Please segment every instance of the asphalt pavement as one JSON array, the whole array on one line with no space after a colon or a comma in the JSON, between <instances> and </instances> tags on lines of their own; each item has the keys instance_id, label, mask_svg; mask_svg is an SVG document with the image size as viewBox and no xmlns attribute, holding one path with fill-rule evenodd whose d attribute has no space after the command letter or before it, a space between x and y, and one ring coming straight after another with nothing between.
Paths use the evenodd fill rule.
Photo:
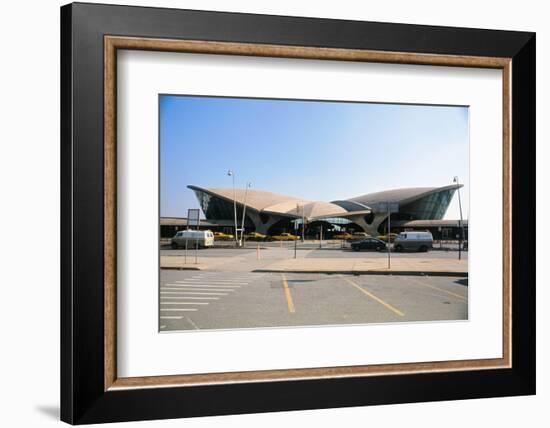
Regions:
<instances>
[{"instance_id":1,"label":"asphalt pavement","mask_svg":"<svg viewBox=\"0 0 550 428\"><path fill-rule=\"evenodd\" d=\"M161 270L160 297L160 332L176 331L334 325L455 320L468 320L468 278L418 276L270 273L173 270Z\"/></svg>"}]
</instances>

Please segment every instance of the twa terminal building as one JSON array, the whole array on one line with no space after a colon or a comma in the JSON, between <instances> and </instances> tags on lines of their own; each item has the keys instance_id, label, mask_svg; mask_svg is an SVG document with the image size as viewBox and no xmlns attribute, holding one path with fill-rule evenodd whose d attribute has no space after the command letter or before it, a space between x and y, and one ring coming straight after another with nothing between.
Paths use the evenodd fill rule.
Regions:
<instances>
[{"instance_id":1,"label":"twa terminal building","mask_svg":"<svg viewBox=\"0 0 550 428\"><path fill-rule=\"evenodd\" d=\"M391 231L411 230L418 229L439 231L440 239L443 228L447 229L454 235L459 226L458 220L442 220L458 186L454 184L449 186L439 187L405 188L383 191L331 202L310 200L253 189L211 188L204 188L193 185L188 186L195 194L206 219L201 226L207 228L234 231L234 201L236 202L238 225L240 229L244 210L245 214L244 226L247 232L254 231L268 235L301 230L304 222L306 236L317 236L322 228L324 237L343 230L350 232L365 232L373 236L387 232L388 206L391 210Z\"/></svg>"}]
</instances>

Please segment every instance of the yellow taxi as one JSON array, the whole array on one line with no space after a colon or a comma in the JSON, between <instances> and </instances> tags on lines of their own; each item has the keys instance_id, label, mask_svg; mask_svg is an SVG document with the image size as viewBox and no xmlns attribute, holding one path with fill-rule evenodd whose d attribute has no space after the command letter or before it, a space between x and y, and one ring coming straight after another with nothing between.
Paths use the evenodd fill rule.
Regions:
<instances>
[{"instance_id":1,"label":"yellow taxi","mask_svg":"<svg viewBox=\"0 0 550 428\"><path fill-rule=\"evenodd\" d=\"M390 233L389 236L389 242L392 243L393 243L398 234L394 233ZM388 242L388 235L381 235L376 238L384 242Z\"/></svg>"},{"instance_id":2,"label":"yellow taxi","mask_svg":"<svg viewBox=\"0 0 550 428\"><path fill-rule=\"evenodd\" d=\"M271 236L270 238L275 241L294 241L298 239L298 236L288 233L282 233L279 235Z\"/></svg>"},{"instance_id":3,"label":"yellow taxi","mask_svg":"<svg viewBox=\"0 0 550 428\"><path fill-rule=\"evenodd\" d=\"M245 234L244 237L246 240L257 241L261 241L265 239L266 237L266 235L256 232L250 232L252 233Z\"/></svg>"},{"instance_id":4,"label":"yellow taxi","mask_svg":"<svg viewBox=\"0 0 550 428\"><path fill-rule=\"evenodd\" d=\"M214 238L217 240L227 240L234 239L234 235L221 232L214 232Z\"/></svg>"},{"instance_id":5,"label":"yellow taxi","mask_svg":"<svg viewBox=\"0 0 550 428\"><path fill-rule=\"evenodd\" d=\"M333 234L333 239L348 240L353 238L353 235L349 233L345 232L341 232L343 233L338 233L334 235Z\"/></svg>"}]
</instances>

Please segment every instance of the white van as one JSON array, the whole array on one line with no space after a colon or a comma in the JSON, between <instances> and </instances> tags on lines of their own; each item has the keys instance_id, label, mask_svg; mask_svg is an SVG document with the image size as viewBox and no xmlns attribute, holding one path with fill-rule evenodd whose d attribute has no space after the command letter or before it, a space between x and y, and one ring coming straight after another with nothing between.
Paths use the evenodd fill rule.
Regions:
<instances>
[{"instance_id":1,"label":"white van","mask_svg":"<svg viewBox=\"0 0 550 428\"><path fill-rule=\"evenodd\" d=\"M175 236L171 240L171 247L175 249L179 247L185 247L187 242L187 247L191 249L197 246L200 248L210 247L214 245L214 234L209 230L204 231L194 230L186 230L177 232Z\"/></svg>"},{"instance_id":2,"label":"white van","mask_svg":"<svg viewBox=\"0 0 550 428\"><path fill-rule=\"evenodd\" d=\"M395 251L400 251L411 250L425 252L433 247L433 237L431 233L426 231L408 231L399 233L395 239L393 244Z\"/></svg>"}]
</instances>

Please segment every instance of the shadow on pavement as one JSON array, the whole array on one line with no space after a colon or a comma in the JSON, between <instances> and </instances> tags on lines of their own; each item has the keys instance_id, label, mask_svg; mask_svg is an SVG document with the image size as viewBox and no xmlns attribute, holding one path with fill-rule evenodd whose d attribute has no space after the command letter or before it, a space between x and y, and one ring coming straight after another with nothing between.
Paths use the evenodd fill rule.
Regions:
<instances>
[{"instance_id":1,"label":"shadow on pavement","mask_svg":"<svg viewBox=\"0 0 550 428\"><path fill-rule=\"evenodd\" d=\"M463 279L459 279L455 281L453 281L457 284L465 286L468 286L468 278L461 278Z\"/></svg>"}]
</instances>

